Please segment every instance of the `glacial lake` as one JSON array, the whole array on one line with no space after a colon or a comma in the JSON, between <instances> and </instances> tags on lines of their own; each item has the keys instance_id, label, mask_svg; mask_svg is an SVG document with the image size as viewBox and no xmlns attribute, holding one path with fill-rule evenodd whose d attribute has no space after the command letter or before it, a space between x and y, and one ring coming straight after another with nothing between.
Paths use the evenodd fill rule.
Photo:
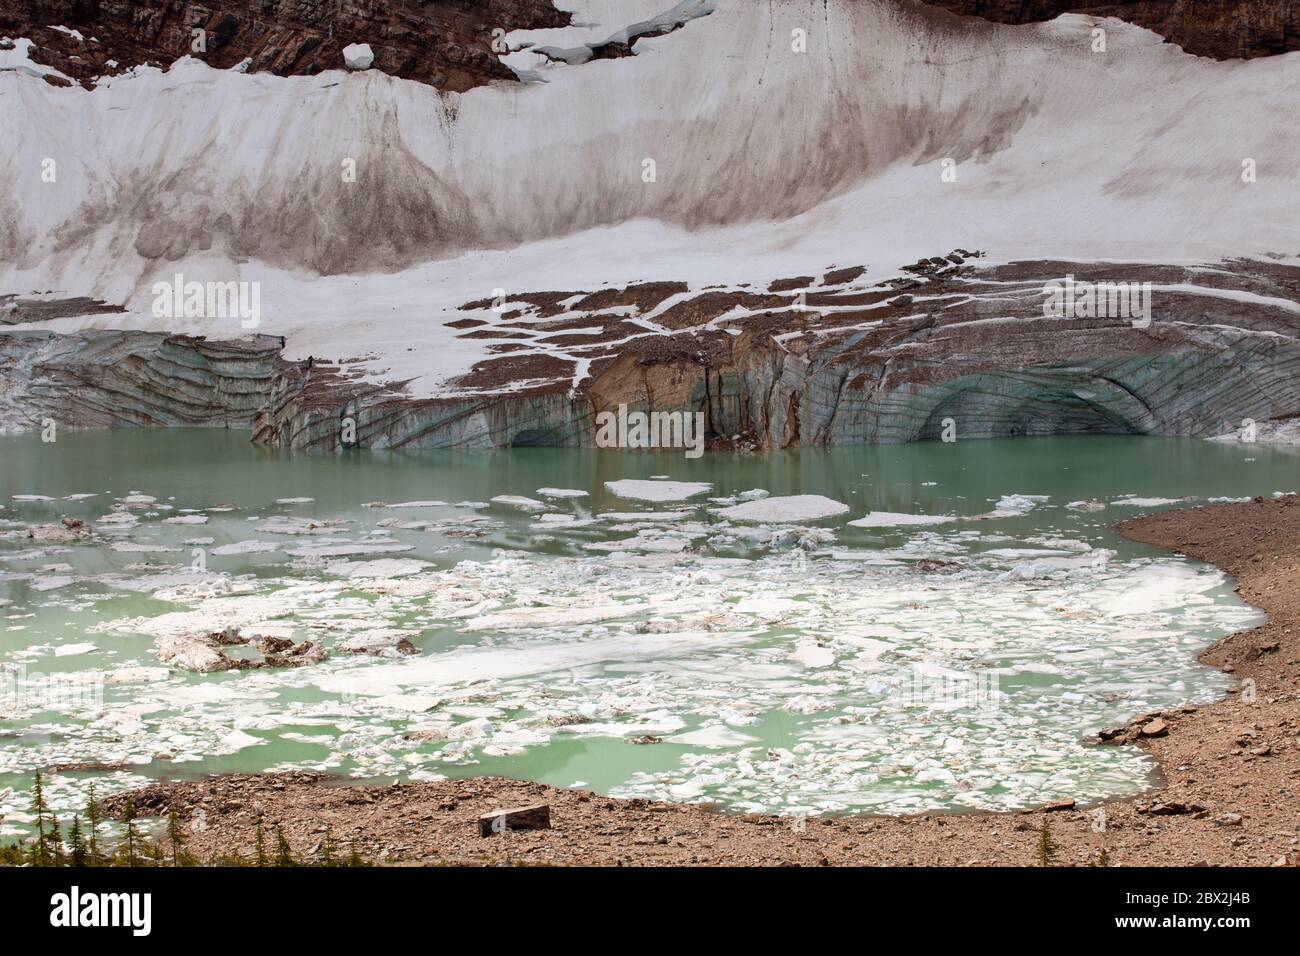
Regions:
<instances>
[{"instance_id":1,"label":"glacial lake","mask_svg":"<svg viewBox=\"0 0 1300 956\"><path fill-rule=\"evenodd\" d=\"M599 791L794 815L1017 809L1068 796L1083 802L1138 793L1150 783L1154 762L1134 748L1087 746L1082 738L1145 711L1219 698L1233 678L1194 662L1204 646L1261 620L1216 569L1117 538L1108 525L1156 508L1297 491L1300 459L1292 448L1139 437L1080 436L742 454L645 454L565 450L295 453L252 446L242 432L125 430L0 437L0 835L23 830L33 769L47 768L47 796L61 815L80 805L91 780L101 795L156 779L227 771L320 770L374 783L495 774ZM300 666L195 672L158 655L234 625L244 637L311 643L330 656ZM793 508L783 496L819 496L847 507L836 515L798 518ZM78 517L96 530L88 539L27 530ZM218 653L258 656L237 643Z\"/></svg>"}]
</instances>

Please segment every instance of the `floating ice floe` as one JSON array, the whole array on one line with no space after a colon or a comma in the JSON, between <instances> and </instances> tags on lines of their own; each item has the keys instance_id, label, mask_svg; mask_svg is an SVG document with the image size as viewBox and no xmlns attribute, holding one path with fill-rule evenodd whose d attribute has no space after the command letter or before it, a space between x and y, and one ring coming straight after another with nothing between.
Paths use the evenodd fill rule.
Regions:
<instances>
[{"instance_id":1,"label":"floating ice floe","mask_svg":"<svg viewBox=\"0 0 1300 956\"><path fill-rule=\"evenodd\" d=\"M67 575L49 575L32 578L29 585L34 591L43 592L62 588L74 584L75 578Z\"/></svg>"},{"instance_id":2,"label":"floating ice floe","mask_svg":"<svg viewBox=\"0 0 1300 956\"><path fill-rule=\"evenodd\" d=\"M592 542L581 545L585 550L604 552L633 551L651 553L676 553L684 551L690 546L691 536L680 533L669 531L658 532L654 531L644 531L630 538L608 541Z\"/></svg>"},{"instance_id":3,"label":"floating ice floe","mask_svg":"<svg viewBox=\"0 0 1300 956\"><path fill-rule=\"evenodd\" d=\"M796 600L783 597L767 596L755 596L741 599L732 606L736 613L753 614L765 617L786 617L786 612L797 611L807 611L815 607L805 601Z\"/></svg>"},{"instance_id":4,"label":"floating ice floe","mask_svg":"<svg viewBox=\"0 0 1300 956\"><path fill-rule=\"evenodd\" d=\"M850 526L866 528L884 528L946 524L959 520L953 516L882 512L872 511L862 518L847 522Z\"/></svg>"},{"instance_id":5,"label":"floating ice floe","mask_svg":"<svg viewBox=\"0 0 1300 956\"><path fill-rule=\"evenodd\" d=\"M538 488L536 492L539 496L547 498L566 499L573 499L589 497L589 492L581 490L554 488Z\"/></svg>"},{"instance_id":6,"label":"floating ice floe","mask_svg":"<svg viewBox=\"0 0 1300 956\"><path fill-rule=\"evenodd\" d=\"M471 620L466 627L467 631L504 630L589 624L619 619L646 612L648 604L607 604L583 607L543 607L521 608L484 615Z\"/></svg>"},{"instance_id":7,"label":"floating ice floe","mask_svg":"<svg viewBox=\"0 0 1300 956\"><path fill-rule=\"evenodd\" d=\"M166 524L185 525L197 525L206 524L210 518L205 514L184 514L163 519L162 523Z\"/></svg>"},{"instance_id":8,"label":"floating ice floe","mask_svg":"<svg viewBox=\"0 0 1300 956\"><path fill-rule=\"evenodd\" d=\"M100 517L95 521L95 525L101 530L128 530L139 524L139 518L127 511L113 511Z\"/></svg>"},{"instance_id":9,"label":"floating ice floe","mask_svg":"<svg viewBox=\"0 0 1300 956\"><path fill-rule=\"evenodd\" d=\"M523 496L513 495L499 495L490 499L490 503L512 508L523 511L542 511L548 507L544 502Z\"/></svg>"},{"instance_id":10,"label":"floating ice floe","mask_svg":"<svg viewBox=\"0 0 1300 956\"><path fill-rule=\"evenodd\" d=\"M979 517L1013 517L1022 516L1050 499L1049 495L1010 494L1002 497L997 501L994 510L988 514Z\"/></svg>"},{"instance_id":11,"label":"floating ice floe","mask_svg":"<svg viewBox=\"0 0 1300 956\"><path fill-rule=\"evenodd\" d=\"M714 547L725 548L742 542L754 546L761 546L777 549L790 547L811 551L835 541L835 533L832 529L800 526L733 526L727 525L724 530L710 538L709 544Z\"/></svg>"},{"instance_id":12,"label":"floating ice floe","mask_svg":"<svg viewBox=\"0 0 1300 956\"><path fill-rule=\"evenodd\" d=\"M822 668L832 666L835 662L835 656L832 650L814 638L806 637L798 640L791 657L806 667L813 668Z\"/></svg>"},{"instance_id":13,"label":"floating ice floe","mask_svg":"<svg viewBox=\"0 0 1300 956\"><path fill-rule=\"evenodd\" d=\"M383 553L393 553L408 552L415 549L415 545L376 541L374 542L340 543L336 544L308 545L284 549L286 554L293 557L313 559Z\"/></svg>"},{"instance_id":14,"label":"floating ice floe","mask_svg":"<svg viewBox=\"0 0 1300 956\"><path fill-rule=\"evenodd\" d=\"M311 497L288 497L276 499L276 504L281 505L291 505L311 503L316 500Z\"/></svg>"},{"instance_id":15,"label":"floating ice floe","mask_svg":"<svg viewBox=\"0 0 1300 956\"><path fill-rule=\"evenodd\" d=\"M622 479L614 481L605 482L605 488L617 497L656 503L684 500L708 492L712 487L712 483L663 480Z\"/></svg>"},{"instance_id":16,"label":"floating ice floe","mask_svg":"<svg viewBox=\"0 0 1300 956\"><path fill-rule=\"evenodd\" d=\"M326 573L351 578L369 578L380 579L400 577L420 573L429 567L428 562L417 559L375 559L377 560L354 562L332 562L326 565Z\"/></svg>"},{"instance_id":17,"label":"floating ice floe","mask_svg":"<svg viewBox=\"0 0 1300 956\"><path fill-rule=\"evenodd\" d=\"M274 516L256 525L253 529L260 532L290 535L326 535L340 533L345 530L342 526L345 522L340 519L319 520L293 516Z\"/></svg>"},{"instance_id":18,"label":"floating ice floe","mask_svg":"<svg viewBox=\"0 0 1300 956\"><path fill-rule=\"evenodd\" d=\"M691 518L694 514L689 511L673 511L669 512L605 512L595 515L597 519L603 522L671 523L680 522Z\"/></svg>"},{"instance_id":19,"label":"floating ice floe","mask_svg":"<svg viewBox=\"0 0 1300 956\"><path fill-rule=\"evenodd\" d=\"M98 650L98 645L91 642L79 643L60 645L53 650L56 657L79 656L93 652Z\"/></svg>"},{"instance_id":20,"label":"floating ice floe","mask_svg":"<svg viewBox=\"0 0 1300 956\"><path fill-rule=\"evenodd\" d=\"M167 680L171 675L170 669L165 667L129 666L108 671L104 675L105 682L110 685L144 683L153 683Z\"/></svg>"},{"instance_id":21,"label":"floating ice floe","mask_svg":"<svg viewBox=\"0 0 1300 956\"><path fill-rule=\"evenodd\" d=\"M212 549L212 554L220 556L267 553L279 550L282 546L275 542L256 540L247 540L218 546Z\"/></svg>"},{"instance_id":22,"label":"floating ice floe","mask_svg":"<svg viewBox=\"0 0 1300 956\"><path fill-rule=\"evenodd\" d=\"M829 552L830 559L834 561L853 562L876 566L887 567L892 566L896 567L903 566L904 562L873 550L843 549L835 549Z\"/></svg>"},{"instance_id":23,"label":"floating ice floe","mask_svg":"<svg viewBox=\"0 0 1300 956\"><path fill-rule=\"evenodd\" d=\"M593 526L599 523L596 518L580 518L576 515L564 513L541 514L537 521L530 526L533 530L546 531L566 530L583 528Z\"/></svg>"},{"instance_id":24,"label":"floating ice floe","mask_svg":"<svg viewBox=\"0 0 1300 956\"><path fill-rule=\"evenodd\" d=\"M755 744L759 742L759 738L722 725L714 725L691 731L680 733L664 738L664 743L710 748L736 748Z\"/></svg>"},{"instance_id":25,"label":"floating ice floe","mask_svg":"<svg viewBox=\"0 0 1300 956\"><path fill-rule=\"evenodd\" d=\"M1006 548L1004 549L992 549L982 552L982 556L1006 559L1017 559L1062 556L1067 556L1073 554L1073 550L1026 548Z\"/></svg>"},{"instance_id":26,"label":"floating ice floe","mask_svg":"<svg viewBox=\"0 0 1300 956\"><path fill-rule=\"evenodd\" d=\"M266 739L256 737L236 728L223 736L219 743L219 753L234 753L253 746L263 745L267 743Z\"/></svg>"},{"instance_id":27,"label":"floating ice floe","mask_svg":"<svg viewBox=\"0 0 1300 956\"><path fill-rule=\"evenodd\" d=\"M1195 500L1193 497L1173 498L1148 497L1127 496L1109 501L1111 505L1119 507L1157 507Z\"/></svg>"},{"instance_id":28,"label":"floating ice floe","mask_svg":"<svg viewBox=\"0 0 1300 956\"><path fill-rule=\"evenodd\" d=\"M770 497L716 510L719 516L739 521L783 523L817 520L842 514L850 510L849 506L820 495L799 495L795 496Z\"/></svg>"},{"instance_id":29,"label":"floating ice floe","mask_svg":"<svg viewBox=\"0 0 1300 956\"><path fill-rule=\"evenodd\" d=\"M405 693L386 695L372 699L368 702L382 709L393 709L411 713L424 713L435 710L444 700L440 697L412 692Z\"/></svg>"},{"instance_id":30,"label":"floating ice floe","mask_svg":"<svg viewBox=\"0 0 1300 956\"><path fill-rule=\"evenodd\" d=\"M415 500L406 502L392 503L371 503L363 507L375 507L391 509L408 509L442 507L449 507L448 503L440 500Z\"/></svg>"},{"instance_id":31,"label":"floating ice floe","mask_svg":"<svg viewBox=\"0 0 1300 956\"><path fill-rule=\"evenodd\" d=\"M18 530L0 533L1 538L26 538L38 543L55 544L63 544L76 543L88 538L92 532L88 526L79 523L74 526L63 524L40 524L27 526Z\"/></svg>"},{"instance_id":32,"label":"floating ice floe","mask_svg":"<svg viewBox=\"0 0 1300 956\"><path fill-rule=\"evenodd\" d=\"M155 652L160 662L174 665L198 673L205 673L229 668L229 660L222 652L218 644L205 636L188 634L160 636L155 642Z\"/></svg>"},{"instance_id":33,"label":"floating ice floe","mask_svg":"<svg viewBox=\"0 0 1300 956\"><path fill-rule=\"evenodd\" d=\"M372 628L348 638L335 646L338 651L347 654L365 654L382 657L396 657L418 653L417 649L410 643L410 638L417 635L418 631L405 628Z\"/></svg>"}]
</instances>

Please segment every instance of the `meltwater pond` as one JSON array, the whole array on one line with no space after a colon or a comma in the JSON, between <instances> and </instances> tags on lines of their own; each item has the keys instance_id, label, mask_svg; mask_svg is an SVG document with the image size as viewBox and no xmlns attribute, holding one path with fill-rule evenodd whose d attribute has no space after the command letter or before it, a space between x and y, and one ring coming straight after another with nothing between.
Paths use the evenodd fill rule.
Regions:
<instances>
[{"instance_id":1,"label":"meltwater pond","mask_svg":"<svg viewBox=\"0 0 1300 956\"><path fill-rule=\"evenodd\" d=\"M1082 801L1135 793L1148 785L1153 763L1135 749L1087 746L1081 738L1142 711L1216 699L1232 679L1194 661L1199 649L1258 620L1216 569L1118 539L1109 524L1157 507L1296 491L1299 460L1294 449L1099 435L702 457L533 449L493 452L299 454L254 447L240 434L216 431L108 431L0 438L0 829L22 828L33 769L47 769L50 801L61 812L79 804L92 779L101 795L157 777L308 768L384 782L496 773L593 790L784 813L1010 809L1068 796ZM293 645L277 666L203 671L261 657L249 643L222 644L206 636L233 628L267 653ZM63 516L83 519L94 534L60 531Z\"/></svg>"}]
</instances>

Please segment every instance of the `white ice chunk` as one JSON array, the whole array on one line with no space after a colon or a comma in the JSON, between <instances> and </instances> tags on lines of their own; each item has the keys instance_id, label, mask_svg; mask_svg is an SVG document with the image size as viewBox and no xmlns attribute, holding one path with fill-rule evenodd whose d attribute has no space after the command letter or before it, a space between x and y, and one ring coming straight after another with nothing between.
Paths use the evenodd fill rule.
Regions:
<instances>
[{"instance_id":1,"label":"white ice chunk","mask_svg":"<svg viewBox=\"0 0 1300 956\"><path fill-rule=\"evenodd\" d=\"M367 70L372 66L374 59L373 51L369 44L361 43L345 46L342 51L345 65L349 70Z\"/></svg>"},{"instance_id":2,"label":"white ice chunk","mask_svg":"<svg viewBox=\"0 0 1300 956\"><path fill-rule=\"evenodd\" d=\"M797 496L775 497L752 501L716 510L718 515L740 521L773 522L778 523L816 520L841 514L849 510L850 506L819 495L799 495Z\"/></svg>"},{"instance_id":3,"label":"white ice chunk","mask_svg":"<svg viewBox=\"0 0 1300 956\"><path fill-rule=\"evenodd\" d=\"M549 487L537 489L536 494L542 497L551 498L571 499L589 497L589 492L582 490L551 488Z\"/></svg>"},{"instance_id":4,"label":"white ice chunk","mask_svg":"<svg viewBox=\"0 0 1300 956\"><path fill-rule=\"evenodd\" d=\"M882 528L925 525L935 525L948 523L958 520L952 516L897 513L871 511L865 517L847 522L851 526L867 528Z\"/></svg>"},{"instance_id":5,"label":"white ice chunk","mask_svg":"<svg viewBox=\"0 0 1300 956\"><path fill-rule=\"evenodd\" d=\"M545 510L548 506L543 502L523 496L513 495L499 495L490 499L491 503L524 511L538 511Z\"/></svg>"},{"instance_id":6,"label":"white ice chunk","mask_svg":"<svg viewBox=\"0 0 1300 956\"><path fill-rule=\"evenodd\" d=\"M712 487L711 483L658 480L624 479L605 483L605 488L618 497L658 503L685 500L691 497L708 492Z\"/></svg>"}]
</instances>

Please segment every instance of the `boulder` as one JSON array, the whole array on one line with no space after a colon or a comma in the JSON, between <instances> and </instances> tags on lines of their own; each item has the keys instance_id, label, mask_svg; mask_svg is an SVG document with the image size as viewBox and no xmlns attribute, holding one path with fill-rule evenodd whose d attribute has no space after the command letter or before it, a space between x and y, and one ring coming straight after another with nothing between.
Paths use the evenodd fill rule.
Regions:
<instances>
[{"instance_id":1,"label":"boulder","mask_svg":"<svg viewBox=\"0 0 1300 956\"><path fill-rule=\"evenodd\" d=\"M1157 718L1152 720L1142 727L1141 736L1148 738L1157 738L1167 736L1169 729L1167 724L1163 719Z\"/></svg>"},{"instance_id":2,"label":"boulder","mask_svg":"<svg viewBox=\"0 0 1300 956\"><path fill-rule=\"evenodd\" d=\"M535 829L550 829L550 809L548 804L534 804L510 809L498 809L479 816L479 829L481 838L508 830Z\"/></svg>"}]
</instances>

